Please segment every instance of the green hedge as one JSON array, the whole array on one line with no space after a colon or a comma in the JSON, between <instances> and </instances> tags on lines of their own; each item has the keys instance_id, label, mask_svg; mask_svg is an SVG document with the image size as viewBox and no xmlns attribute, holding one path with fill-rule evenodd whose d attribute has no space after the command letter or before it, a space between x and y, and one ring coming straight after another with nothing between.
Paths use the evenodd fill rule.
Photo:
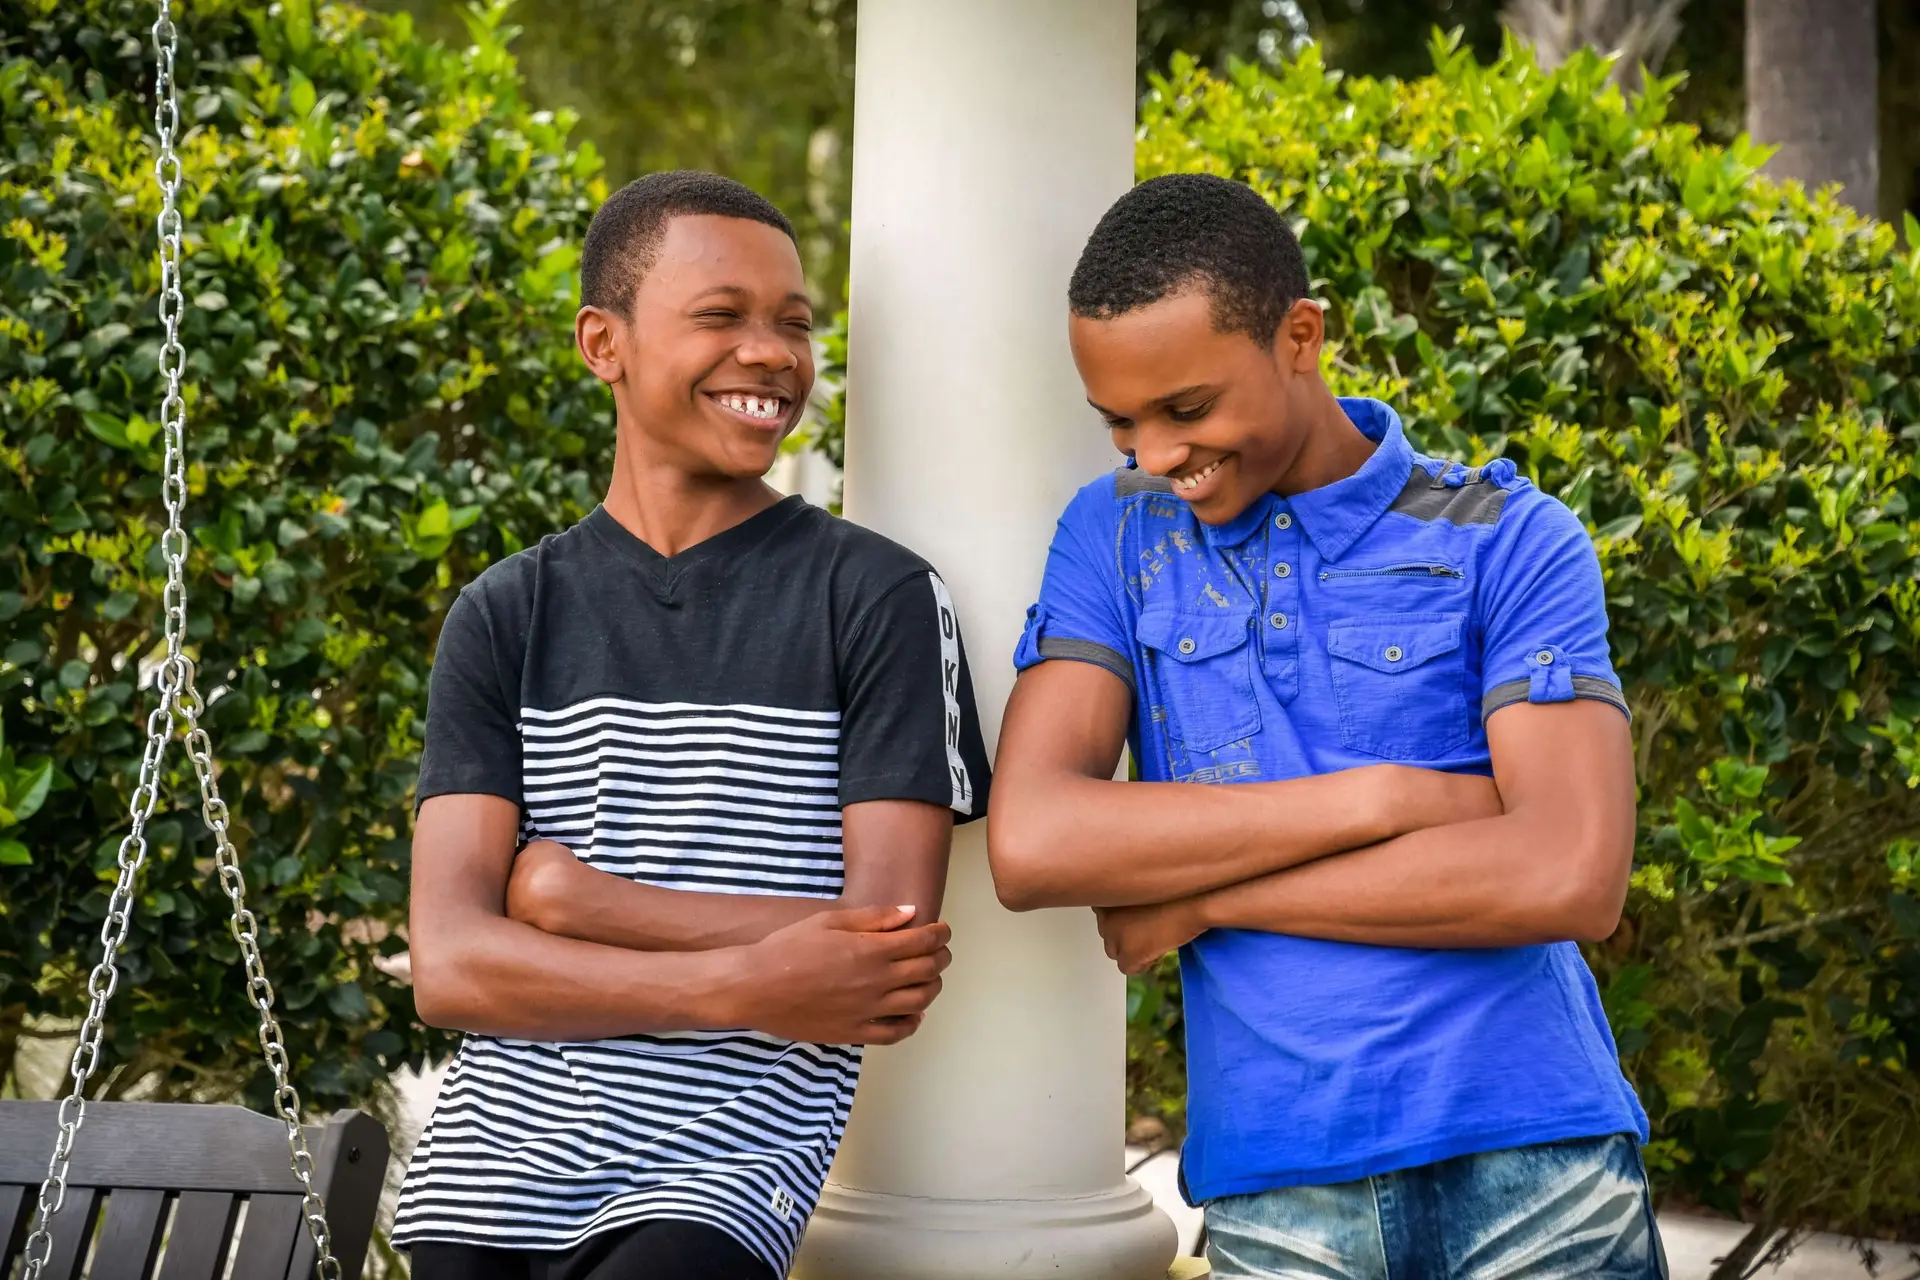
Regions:
<instances>
[{"instance_id":1,"label":"green hedge","mask_svg":"<svg viewBox=\"0 0 1920 1280\"><path fill-rule=\"evenodd\" d=\"M274 979L305 1099L319 1109L365 1099L391 1069L451 1045L416 1022L409 991L373 964L403 947L410 800L431 643L455 583L592 505L611 442L610 406L580 370L570 345L577 246L602 191L592 153L567 149L568 119L533 113L521 100L499 8L475 15L468 53L427 46L404 19L374 19L349 6L196 0L180 11L190 483L192 645ZM0 719L0 1077L11 1069L20 1032L43 1032L81 1007L151 698L139 675L158 635L157 323L149 4L132 0L20 0L0 6ZM265 1096L245 993L189 774L176 757L115 1006L101 1091L113 1095L145 1078L165 1096Z\"/></svg>"},{"instance_id":2,"label":"green hedge","mask_svg":"<svg viewBox=\"0 0 1920 1280\"><path fill-rule=\"evenodd\" d=\"M1626 1065L1654 1119L1650 1163L1659 1182L1695 1200L1769 1220L1920 1234L1920 803L1920 482L1912 459L1920 433L1920 226L1906 240L1833 201L1756 177L1758 150L1701 146L1694 128L1667 120L1671 81L1624 101L1593 56L1544 74L1512 46L1490 67L1436 36L1434 76L1404 83L1338 77L1309 52L1277 78L1246 67L1217 79L1178 59L1143 106L1138 173L1206 171L1248 180L1294 221L1330 322L1329 370L1340 389L1394 401L1426 450L1475 462L1506 455L1589 522L1606 569L1616 662L1635 711L1642 827L1627 924L1591 952ZM1181 1078L1175 975L1133 984L1133 1105L1178 1117Z\"/></svg>"}]
</instances>

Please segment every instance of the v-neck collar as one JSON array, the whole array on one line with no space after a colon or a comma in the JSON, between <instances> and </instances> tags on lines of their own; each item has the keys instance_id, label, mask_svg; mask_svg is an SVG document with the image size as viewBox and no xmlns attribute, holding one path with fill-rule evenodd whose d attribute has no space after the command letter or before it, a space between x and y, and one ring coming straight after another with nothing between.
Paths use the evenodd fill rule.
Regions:
<instances>
[{"instance_id":1,"label":"v-neck collar","mask_svg":"<svg viewBox=\"0 0 1920 1280\"><path fill-rule=\"evenodd\" d=\"M697 575L714 584L728 577L750 553L787 522L808 507L802 495L792 495L672 556L665 556L621 524L602 504L593 509L582 523L603 544L637 568L650 591L662 604L679 605L682 590ZM700 570L712 564L718 569L714 575L698 574Z\"/></svg>"}]
</instances>

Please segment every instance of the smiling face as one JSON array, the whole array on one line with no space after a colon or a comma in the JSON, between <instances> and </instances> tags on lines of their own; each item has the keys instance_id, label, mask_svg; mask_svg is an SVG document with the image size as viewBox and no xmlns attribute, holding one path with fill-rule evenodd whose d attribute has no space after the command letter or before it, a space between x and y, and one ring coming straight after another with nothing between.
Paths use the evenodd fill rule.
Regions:
<instances>
[{"instance_id":1,"label":"smiling face","mask_svg":"<svg viewBox=\"0 0 1920 1280\"><path fill-rule=\"evenodd\" d=\"M1167 477L1201 522L1218 526L1234 519L1267 492L1282 488L1305 443L1305 395L1315 381L1324 321L1313 302L1301 300L1286 314L1270 347L1260 345L1242 330L1220 331L1211 299L1203 288L1191 287L1107 320L1078 315L1070 317L1070 345L1090 401L1106 420L1117 448L1150 474Z\"/></svg>"},{"instance_id":2,"label":"smiling face","mask_svg":"<svg viewBox=\"0 0 1920 1280\"><path fill-rule=\"evenodd\" d=\"M780 443L798 422L813 386L812 311L795 245L780 229L747 219L708 215L675 216L667 225L650 268L639 282L628 318L598 307L582 307L576 322L577 345L593 373L611 385L619 408L621 430L639 447L698 480L756 480L774 464Z\"/></svg>"}]
</instances>

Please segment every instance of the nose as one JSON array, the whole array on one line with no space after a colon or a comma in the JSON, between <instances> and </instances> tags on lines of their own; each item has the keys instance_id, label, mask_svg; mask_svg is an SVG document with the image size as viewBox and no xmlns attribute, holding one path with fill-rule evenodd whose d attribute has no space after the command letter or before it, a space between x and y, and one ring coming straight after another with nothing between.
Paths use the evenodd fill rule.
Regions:
<instances>
[{"instance_id":1,"label":"nose","mask_svg":"<svg viewBox=\"0 0 1920 1280\"><path fill-rule=\"evenodd\" d=\"M1150 431L1138 431L1134 443L1133 454L1140 467L1153 476L1165 476L1171 474L1187 462L1191 454L1191 446L1183 442L1162 438Z\"/></svg>"},{"instance_id":2,"label":"nose","mask_svg":"<svg viewBox=\"0 0 1920 1280\"><path fill-rule=\"evenodd\" d=\"M736 349L736 357L742 365L764 368L773 372L783 373L798 367L801 357L772 325L753 325Z\"/></svg>"}]
</instances>

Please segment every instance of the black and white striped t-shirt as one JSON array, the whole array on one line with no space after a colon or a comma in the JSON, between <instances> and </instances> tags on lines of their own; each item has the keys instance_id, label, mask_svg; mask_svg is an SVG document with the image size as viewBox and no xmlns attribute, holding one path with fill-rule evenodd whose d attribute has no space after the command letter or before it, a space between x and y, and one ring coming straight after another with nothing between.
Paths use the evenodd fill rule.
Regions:
<instances>
[{"instance_id":1,"label":"black and white striped t-shirt","mask_svg":"<svg viewBox=\"0 0 1920 1280\"><path fill-rule=\"evenodd\" d=\"M436 652L418 797L469 792L505 796L521 804L527 837L557 839L594 867L674 890L832 897L842 889L841 807L863 801L906 798L950 806L962 820L984 814L989 780L964 654L946 588L925 562L888 540L791 498L679 555L664 559L599 508L579 525L485 571L450 610ZM858 1048L792 1042L754 1031L717 1030L562 1043L466 1036L408 1170L394 1229L397 1244L444 1241L523 1248L560 1248L646 1218L689 1218L725 1229L784 1275L844 1128L860 1063Z\"/></svg>"}]
</instances>

